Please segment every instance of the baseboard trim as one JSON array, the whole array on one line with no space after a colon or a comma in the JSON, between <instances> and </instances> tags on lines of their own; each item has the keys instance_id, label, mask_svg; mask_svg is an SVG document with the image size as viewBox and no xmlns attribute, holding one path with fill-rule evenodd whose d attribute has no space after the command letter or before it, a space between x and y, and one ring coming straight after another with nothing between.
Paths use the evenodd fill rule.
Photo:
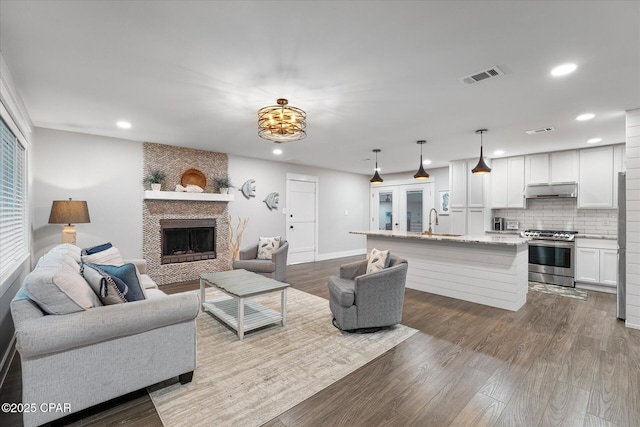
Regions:
<instances>
[{"instance_id":1,"label":"baseboard trim","mask_svg":"<svg viewBox=\"0 0 640 427\"><path fill-rule=\"evenodd\" d=\"M16 342L15 333L8 348L3 356L2 360L0 363L0 390L2 390L5 381L8 374L11 363L15 355L16 349L15 344Z\"/></svg>"},{"instance_id":2,"label":"baseboard trim","mask_svg":"<svg viewBox=\"0 0 640 427\"><path fill-rule=\"evenodd\" d=\"M625 325L627 328L636 329L640 330L640 324L636 324L630 323L627 321L625 321Z\"/></svg>"},{"instance_id":3,"label":"baseboard trim","mask_svg":"<svg viewBox=\"0 0 640 427\"><path fill-rule=\"evenodd\" d=\"M323 254L318 254L316 257L316 261L321 261L333 259L346 257L360 255L366 255L366 248L361 249L354 250L348 251L338 252Z\"/></svg>"}]
</instances>

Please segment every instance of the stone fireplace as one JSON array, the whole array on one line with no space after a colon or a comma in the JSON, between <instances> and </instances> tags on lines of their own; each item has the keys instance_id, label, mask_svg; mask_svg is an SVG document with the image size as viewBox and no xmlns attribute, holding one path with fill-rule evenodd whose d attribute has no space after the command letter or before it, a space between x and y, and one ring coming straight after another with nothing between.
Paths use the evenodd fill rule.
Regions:
<instances>
[{"instance_id":1,"label":"stone fireplace","mask_svg":"<svg viewBox=\"0 0 640 427\"><path fill-rule=\"evenodd\" d=\"M229 234L228 215L228 202L224 201L143 199L143 255L148 264L148 274L160 285L198 279L201 273L229 270L232 266L228 243ZM151 170L157 169L165 172L166 176L162 191L172 191L179 182L183 172L193 168L202 171L207 179L204 193L214 193L213 178L227 175L228 163L227 154L152 143L143 143L144 174L145 177ZM178 247L166 241L167 237L177 239L178 243L187 241L189 246ZM193 230L179 237L178 229L186 225ZM163 224L168 233L163 235ZM205 240L212 246L203 246Z\"/></svg>"}]
</instances>

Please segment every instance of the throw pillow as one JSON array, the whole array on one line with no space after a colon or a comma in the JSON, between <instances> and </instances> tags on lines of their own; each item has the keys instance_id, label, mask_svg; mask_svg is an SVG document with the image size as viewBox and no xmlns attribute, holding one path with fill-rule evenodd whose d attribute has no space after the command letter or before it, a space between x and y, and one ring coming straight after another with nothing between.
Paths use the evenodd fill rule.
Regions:
<instances>
[{"instance_id":1,"label":"throw pillow","mask_svg":"<svg viewBox=\"0 0 640 427\"><path fill-rule=\"evenodd\" d=\"M95 293L97 294L104 305L116 304L141 300L146 299L134 265L129 263L118 266L112 265L105 265L84 263L81 270L83 275Z\"/></svg>"},{"instance_id":2,"label":"throw pillow","mask_svg":"<svg viewBox=\"0 0 640 427\"><path fill-rule=\"evenodd\" d=\"M370 273L380 271L389 266L390 258L388 250L382 251L372 248L370 256L367 265L367 273Z\"/></svg>"},{"instance_id":3,"label":"throw pillow","mask_svg":"<svg viewBox=\"0 0 640 427\"><path fill-rule=\"evenodd\" d=\"M24 292L39 306L41 310L49 314L62 315L85 310L103 305L97 296L80 275L66 266L56 267L41 267L28 274L23 282Z\"/></svg>"},{"instance_id":4,"label":"throw pillow","mask_svg":"<svg viewBox=\"0 0 640 427\"><path fill-rule=\"evenodd\" d=\"M279 236L277 237L259 237L258 252L257 259L271 260L273 253L277 251L280 245L281 237Z\"/></svg>"},{"instance_id":5,"label":"throw pillow","mask_svg":"<svg viewBox=\"0 0 640 427\"><path fill-rule=\"evenodd\" d=\"M123 260L118 249L114 247L111 247L107 249L93 254L85 255L81 257L83 263L94 263L114 265L120 265L125 264Z\"/></svg>"},{"instance_id":6,"label":"throw pillow","mask_svg":"<svg viewBox=\"0 0 640 427\"><path fill-rule=\"evenodd\" d=\"M84 248L82 251L82 255L89 255L104 251L112 247L113 245L109 242L103 244L97 245L93 247L88 248Z\"/></svg>"}]
</instances>

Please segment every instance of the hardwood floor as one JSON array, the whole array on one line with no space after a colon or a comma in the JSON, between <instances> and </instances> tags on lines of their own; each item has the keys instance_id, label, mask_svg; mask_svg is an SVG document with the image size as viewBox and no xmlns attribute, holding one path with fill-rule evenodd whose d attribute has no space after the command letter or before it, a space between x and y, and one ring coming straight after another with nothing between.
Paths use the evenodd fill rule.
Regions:
<instances>
[{"instance_id":1,"label":"hardwood floor","mask_svg":"<svg viewBox=\"0 0 640 427\"><path fill-rule=\"evenodd\" d=\"M323 426L624 426L640 426L640 331L625 328L623 322L615 319L615 295L589 292L587 302L530 291L526 305L519 312L511 312L407 289L402 323L420 331L390 351L267 423L264 427ZM61 425L104 426L162 426L149 397L142 391L65 420ZM288 267L288 281L296 288L328 299L326 277L337 273L339 265L362 257L353 257ZM18 402L20 398L20 369L18 360L14 360L7 381L0 394L0 402ZM173 293L199 288L196 281L163 286L164 292ZM20 425L19 420L5 418L0 420L1 426Z\"/></svg>"}]
</instances>

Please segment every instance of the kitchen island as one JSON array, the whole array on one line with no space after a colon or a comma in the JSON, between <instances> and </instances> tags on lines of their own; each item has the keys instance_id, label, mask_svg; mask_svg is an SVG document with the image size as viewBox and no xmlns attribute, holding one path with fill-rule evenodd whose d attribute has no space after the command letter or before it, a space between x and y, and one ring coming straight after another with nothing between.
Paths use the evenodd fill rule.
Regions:
<instances>
[{"instance_id":1,"label":"kitchen island","mask_svg":"<svg viewBox=\"0 0 640 427\"><path fill-rule=\"evenodd\" d=\"M513 311L517 311L525 304L528 290L528 239L514 236L494 235L485 235L479 236L436 234L430 235L412 232L382 231L355 231L351 233L367 235L367 252L373 249L388 250L392 253L408 260L407 287L413 289Z\"/></svg>"}]
</instances>

